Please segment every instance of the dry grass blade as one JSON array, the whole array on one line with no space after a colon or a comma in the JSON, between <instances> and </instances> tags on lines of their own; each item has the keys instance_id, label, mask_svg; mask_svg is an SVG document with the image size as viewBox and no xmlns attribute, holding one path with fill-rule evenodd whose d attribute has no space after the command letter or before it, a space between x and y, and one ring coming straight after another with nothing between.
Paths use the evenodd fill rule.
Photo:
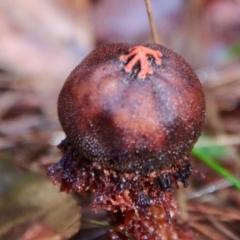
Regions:
<instances>
[{"instance_id":1,"label":"dry grass blade","mask_svg":"<svg viewBox=\"0 0 240 240\"><path fill-rule=\"evenodd\" d=\"M226 240L226 239L222 234L217 231L213 232L213 230L211 226L208 226L205 224L194 222L189 222L189 225L203 235L205 235L208 239L215 240Z\"/></svg>"},{"instance_id":2,"label":"dry grass blade","mask_svg":"<svg viewBox=\"0 0 240 240\"><path fill-rule=\"evenodd\" d=\"M234 240L240 240L240 238L236 235L230 230L222 224L216 219L211 217L209 217L209 219L213 226L216 226L214 227L220 231L218 232L221 232L231 239Z\"/></svg>"},{"instance_id":3,"label":"dry grass blade","mask_svg":"<svg viewBox=\"0 0 240 240\"><path fill-rule=\"evenodd\" d=\"M208 216L211 215L221 219L225 221L240 220L240 211L236 209L225 208L223 212L223 209L216 206L216 207L199 203L195 203L194 205L188 205L188 210L192 212L199 212L205 214L207 213Z\"/></svg>"},{"instance_id":4,"label":"dry grass blade","mask_svg":"<svg viewBox=\"0 0 240 240\"><path fill-rule=\"evenodd\" d=\"M222 134L210 139L205 139L201 141L201 140L195 145L198 147L203 147L220 146L227 146L236 145L240 145L240 135L236 134L232 135Z\"/></svg>"},{"instance_id":5,"label":"dry grass blade","mask_svg":"<svg viewBox=\"0 0 240 240\"><path fill-rule=\"evenodd\" d=\"M240 77L240 69L238 68L234 68L236 69L224 70L220 71L213 74L209 74L204 84L207 89L214 89L219 87L223 87L228 84L239 81Z\"/></svg>"},{"instance_id":6,"label":"dry grass blade","mask_svg":"<svg viewBox=\"0 0 240 240\"><path fill-rule=\"evenodd\" d=\"M225 179L221 179L219 180L211 183L207 185L202 188L190 191L185 197L187 201L188 200L197 198L202 197L207 194L212 194L220 190L226 189L227 188L233 185L233 184Z\"/></svg>"}]
</instances>

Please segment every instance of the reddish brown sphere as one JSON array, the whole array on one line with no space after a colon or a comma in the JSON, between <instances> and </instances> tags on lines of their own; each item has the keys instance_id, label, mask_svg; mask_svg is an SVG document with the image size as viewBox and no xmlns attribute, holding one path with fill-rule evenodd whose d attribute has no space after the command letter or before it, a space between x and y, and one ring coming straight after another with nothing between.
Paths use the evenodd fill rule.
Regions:
<instances>
[{"instance_id":1,"label":"reddish brown sphere","mask_svg":"<svg viewBox=\"0 0 240 240\"><path fill-rule=\"evenodd\" d=\"M190 66L178 55L172 51L158 44L146 44L144 49L152 50L157 53L156 56L148 52L145 56L138 59L131 48L136 45L124 44L106 44L97 48L84 59L72 72L65 83L59 96L58 107L59 120L66 134L68 142L85 158L97 164L100 168L113 170L121 172L133 172L145 175L157 169L163 169L170 166L179 160L186 158L200 134L204 120L205 110L205 101L201 85L196 75Z\"/></svg>"}]
</instances>

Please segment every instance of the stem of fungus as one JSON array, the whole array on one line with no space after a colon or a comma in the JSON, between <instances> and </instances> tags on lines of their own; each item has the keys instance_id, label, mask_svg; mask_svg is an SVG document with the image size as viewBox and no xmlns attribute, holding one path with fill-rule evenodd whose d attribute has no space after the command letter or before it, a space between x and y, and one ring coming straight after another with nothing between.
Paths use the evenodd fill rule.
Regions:
<instances>
[{"instance_id":1,"label":"stem of fungus","mask_svg":"<svg viewBox=\"0 0 240 240\"><path fill-rule=\"evenodd\" d=\"M151 5L150 0L144 0L145 2L146 7L149 21L150 26L151 30L152 38L154 43L159 44L159 39L156 28L153 17Z\"/></svg>"}]
</instances>

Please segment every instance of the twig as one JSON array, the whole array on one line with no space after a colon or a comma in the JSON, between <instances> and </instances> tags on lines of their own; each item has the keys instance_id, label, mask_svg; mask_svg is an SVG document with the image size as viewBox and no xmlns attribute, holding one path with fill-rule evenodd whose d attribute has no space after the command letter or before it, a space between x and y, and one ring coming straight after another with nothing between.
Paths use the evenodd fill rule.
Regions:
<instances>
[{"instance_id":1,"label":"twig","mask_svg":"<svg viewBox=\"0 0 240 240\"><path fill-rule=\"evenodd\" d=\"M158 35L156 29L156 28L153 17L151 6L150 0L145 0L146 7L149 21L151 30L152 38L154 43L159 43L159 40Z\"/></svg>"}]
</instances>

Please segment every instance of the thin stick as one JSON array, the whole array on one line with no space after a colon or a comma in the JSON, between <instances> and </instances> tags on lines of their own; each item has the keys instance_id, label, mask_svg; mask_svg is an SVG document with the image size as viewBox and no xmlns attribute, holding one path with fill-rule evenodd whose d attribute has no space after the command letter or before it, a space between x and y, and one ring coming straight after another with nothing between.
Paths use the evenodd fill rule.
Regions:
<instances>
[{"instance_id":1,"label":"thin stick","mask_svg":"<svg viewBox=\"0 0 240 240\"><path fill-rule=\"evenodd\" d=\"M159 40L158 35L156 29L156 28L153 17L151 6L150 0L145 0L146 7L149 21L151 29L152 38L154 43L159 43Z\"/></svg>"}]
</instances>

